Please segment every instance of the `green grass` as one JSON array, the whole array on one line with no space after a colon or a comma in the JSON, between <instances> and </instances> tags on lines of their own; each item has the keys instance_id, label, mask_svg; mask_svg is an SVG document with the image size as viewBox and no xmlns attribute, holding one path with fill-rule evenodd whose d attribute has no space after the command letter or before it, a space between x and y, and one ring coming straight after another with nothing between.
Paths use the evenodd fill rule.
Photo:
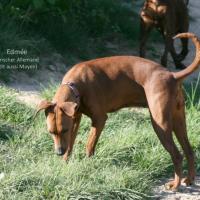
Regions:
<instances>
[{"instance_id":1,"label":"green grass","mask_svg":"<svg viewBox=\"0 0 200 200\"><path fill-rule=\"evenodd\" d=\"M48 100L52 100L53 97L59 85L60 84L56 83L53 82L49 84L48 87L45 88L45 86L41 92L41 97Z\"/></svg>"},{"instance_id":2,"label":"green grass","mask_svg":"<svg viewBox=\"0 0 200 200\"><path fill-rule=\"evenodd\" d=\"M152 188L155 187L157 181L162 178L168 178L173 176L173 166L170 157L161 145L152 128L150 121L148 112L134 112L128 109L123 109L117 113L110 114L104 130L98 143L95 156L91 158L85 157L85 146L90 126L90 121L86 116L82 120L72 156L67 163L54 154L53 146L53 142L46 129L44 113L40 114L34 121L31 117L35 111L18 102L14 92L2 86L0 89L0 120L0 173L4 173L4 177L0 181L0 199L13 199L17 200L36 199L95 199L104 200L117 199L121 200L142 199L155 199L154 197L150 198L152 194ZM200 125L200 113L198 107L187 104L187 120L189 137L196 154L197 160L197 169L200 170L200 133L199 129ZM55 87L51 86L51 88L44 91L43 96L51 98ZM184 170L187 168L184 162Z\"/></svg>"},{"instance_id":3,"label":"green grass","mask_svg":"<svg viewBox=\"0 0 200 200\"><path fill-rule=\"evenodd\" d=\"M187 106L194 109L198 109L199 111L200 107L200 92L199 94L200 88L200 72L197 79L195 82L191 82L190 84L185 85L185 92L187 100Z\"/></svg>"}]
</instances>

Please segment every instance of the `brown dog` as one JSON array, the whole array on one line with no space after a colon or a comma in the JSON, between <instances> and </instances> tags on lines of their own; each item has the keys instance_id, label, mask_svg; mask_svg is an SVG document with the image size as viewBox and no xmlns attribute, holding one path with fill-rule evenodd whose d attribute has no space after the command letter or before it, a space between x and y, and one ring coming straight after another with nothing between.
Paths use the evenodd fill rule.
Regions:
<instances>
[{"instance_id":1,"label":"brown dog","mask_svg":"<svg viewBox=\"0 0 200 200\"><path fill-rule=\"evenodd\" d=\"M176 68L182 69L186 67L180 62L187 56L188 50L188 38L181 38L182 46L182 52L178 55L175 50L173 43L173 38L177 33L188 32L189 24L188 14L187 7L188 1L178 0L146 0L142 9L140 16L140 27L141 25L140 32L141 30L140 37L140 56L145 58L145 49L147 38L152 28L157 28L161 33L164 39L165 43L165 49L163 55L161 59L161 64L166 67L167 65L167 61L168 51L170 52L175 64Z\"/></svg>"},{"instance_id":2,"label":"brown dog","mask_svg":"<svg viewBox=\"0 0 200 200\"><path fill-rule=\"evenodd\" d=\"M76 65L64 76L63 80L54 97L52 102L46 101L42 101L37 112L44 109L47 119L47 123L48 129L54 139L55 149L58 155L64 155L64 159L67 159L72 150L75 139L81 118L82 113L91 118L92 125L87 145L87 155L90 156L94 154L96 144L107 119L107 113L115 111L123 107L137 106L138 107L148 107L150 112L153 126L158 137L166 150L170 153L175 169L175 180L168 184L169 188L175 189L179 186L181 179L181 173L182 157L173 141L172 132L173 130L183 149L189 164L188 177L183 180L188 184L192 183L195 177L194 158L193 152L190 145L187 137L184 106L184 98L182 92L181 84L182 80L198 68L200 61L200 43L196 36L190 33L186 33L177 35L178 38L188 37L192 39L196 46L197 50L196 57L192 64L185 69L179 72L170 72L157 63L139 57L129 56L119 56L103 58L84 62Z\"/></svg>"}]
</instances>

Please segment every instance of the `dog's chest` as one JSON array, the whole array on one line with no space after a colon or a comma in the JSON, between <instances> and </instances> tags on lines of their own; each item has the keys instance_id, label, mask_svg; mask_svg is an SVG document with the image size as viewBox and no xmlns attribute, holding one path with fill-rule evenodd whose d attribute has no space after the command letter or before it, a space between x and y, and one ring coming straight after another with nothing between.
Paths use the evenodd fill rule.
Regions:
<instances>
[{"instance_id":1,"label":"dog's chest","mask_svg":"<svg viewBox=\"0 0 200 200\"><path fill-rule=\"evenodd\" d=\"M155 26L160 26L158 25L162 24L162 22L164 19L166 15L168 6L164 4L161 4L155 3L151 1L145 3L143 8L141 12L141 18L142 18L144 22L151 24Z\"/></svg>"}]
</instances>

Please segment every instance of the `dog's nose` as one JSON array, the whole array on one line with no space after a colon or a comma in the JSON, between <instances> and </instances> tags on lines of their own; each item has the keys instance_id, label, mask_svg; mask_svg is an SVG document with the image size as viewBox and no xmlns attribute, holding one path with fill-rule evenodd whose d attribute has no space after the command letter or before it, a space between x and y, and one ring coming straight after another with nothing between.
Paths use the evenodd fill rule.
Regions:
<instances>
[{"instance_id":1,"label":"dog's nose","mask_svg":"<svg viewBox=\"0 0 200 200\"><path fill-rule=\"evenodd\" d=\"M58 156L60 156L64 155L65 152L63 148L61 147L60 147L55 150L55 151Z\"/></svg>"}]
</instances>

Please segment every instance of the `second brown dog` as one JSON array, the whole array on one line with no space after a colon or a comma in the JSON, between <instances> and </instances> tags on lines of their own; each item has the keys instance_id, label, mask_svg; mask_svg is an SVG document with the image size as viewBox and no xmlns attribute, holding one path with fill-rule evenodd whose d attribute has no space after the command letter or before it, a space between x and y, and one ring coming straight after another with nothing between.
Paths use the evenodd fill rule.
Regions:
<instances>
[{"instance_id":1,"label":"second brown dog","mask_svg":"<svg viewBox=\"0 0 200 200\"><path fill-rule=\"evenodd\" d=\"M188 1L180 0L146 0L142 9L140 16L140 27L141 25L140 32L140 56L145 57L146 42L150 31L154 28L158 29L162 35L164 40L165 46L164 52L161 59L161 64L166 67L167 65L167 60L168 52L170 52L175 64L176 68L181 69L186 68L181 62L186 56L188 52L188 38L181 38L182 46L182 50L180 54L176 53L173 42L173 38L176 34L184 32L188 32L189 24L188 14L187 7Z\"/></svg>"}]
</instances>

